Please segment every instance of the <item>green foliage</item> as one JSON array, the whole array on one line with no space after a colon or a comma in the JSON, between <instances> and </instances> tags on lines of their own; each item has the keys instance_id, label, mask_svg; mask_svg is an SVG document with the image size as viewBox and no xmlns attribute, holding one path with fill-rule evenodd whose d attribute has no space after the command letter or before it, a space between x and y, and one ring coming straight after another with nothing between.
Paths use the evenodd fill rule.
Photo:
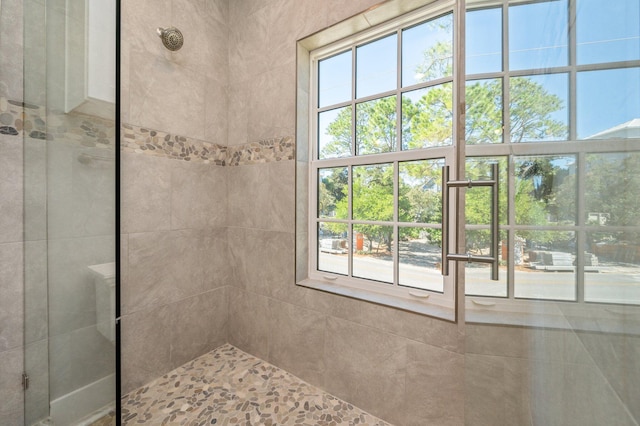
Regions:
<instances>
[{"instance_id":1,"label":"green foliage","mask_svg":"<svg viewBox=\"0 0 640 426\"><path fill-rule=\"evenodd\" d=\"M465 135L467 144L492 143L500 143L502 140L503 119L502 102L502 81L499 79L468 82L466 86L466 112Z\"/></svg>"},{"instance_id":2,"label":"green foliage","mask_svg":"<svg viewBox=\"0 0 640 426\"><path fill-rule=\"evenodd\" d=\"M587 161L585 183L585 193L586 213L593 212L608 214L606 225L617 226L640 226L640 196L638 196L638 188L640 188L640 153L621 153L619 154L591 154L587 156Z\"/></svg>"},{"instance_id":3,"label":"green foliage","mask_svg":"<svg viewBox=\"0 0 640 426\"><path fill-rule=\"evenodd\" d=\"M551 114L563 108L563 102L558 96L548 93L542 85L527 77L516 77L510 79L510 112L511 142L518 142L536 140L550 140L562 138L566 138L567 128L565 124L552 118Z\"/></svg>"},{"instance_id":4,"label":"green foliage","mask_svg":"<svg viewBox=\"0 0 640 426\"><path fill-rule=\"evenodd\" d=\"M529 162L523 161L518 169L515 187L516 224L545 225L551 215L563 221L575 221L575 206L567 206L568 194L575 186L567 168L554 165L550 159L538 157ZM401 100L402 150L452 144L453 112L453 84L445 83L405 94ZM549 140L566 137L566 124L553 119L553 114L564 107L561 99L545 90L543 86L527 76L510 79L510 141ZM441 222L440 165L431 161L401 163L398 193L398 219L403 222L436 223ZM503 134L503 91L501 79L468 82L466 90L466 112L465 137L468 144L501 143ZM358 155L397 151L397 102L396 95L357 104L355 116L355 142ZM354 166L352 216L355 220L389 221L393 219L393 167L392 163L382 166ZM343 108L326 130L332 141L322 149L325 156L352 151L352 108ZM424 52L425 60L415 71L426 81L451 74L452 44L440 42ZM349 218L346 176L336 177L321 190L319 202L340 218ZM466 202L466 215L468 223L485 224L490 223L490 189L469 190ZM393 231L392 227L357 225L358 231L364 233L366 240L390 247ZM506 224L507 216L506 156L498 159L502 176L500 188L500 222ZM495 159L468 162L467 177L474 179L489 175L488 164ZM402 237L413 237L426 232L433 243L441 243L441 230L412 228ZM520 234L541 243L552 241L554 236L550 232L527 231ZM476 248L488 245L488 234L479 231L471 242Z\"/></svg>"},{"instance_id":5,"label":"green foliage","mask_svg":"<svg viewBox=\"0 0 640 426\"><path fill-rule=\"evenodd\" d=\"M356 109L356 145L358 154L371 154L395 151L397 138L395 126L396 120L396 96L385 97L380 99L357 104Z\"/></svg>"}]
</instances>

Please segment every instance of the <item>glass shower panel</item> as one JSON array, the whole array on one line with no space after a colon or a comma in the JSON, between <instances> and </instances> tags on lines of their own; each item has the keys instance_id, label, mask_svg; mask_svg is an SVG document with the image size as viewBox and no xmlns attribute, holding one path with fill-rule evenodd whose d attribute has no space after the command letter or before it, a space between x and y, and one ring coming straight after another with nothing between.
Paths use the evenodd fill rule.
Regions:
<instances>
[{"instance_id":1,"label":"glass shower panel","mask_svg":"<svg viewBox=\"0 0 640 426\"><path fill-rule=\"evenodd\" d=\"M83 0L49 1L26 0L24 17L25 37L25 239L25 368L31 382L25 397L25 424L30 425L47 420L56 426L89 424L115 410L115 359L115 290L116 178L115 77L116 1L87 1Z\"/></svg>"},{"instance_id":2,"label":"glass shower panel","mask_svg":"<svg viewBox=\"0 0 640 426\"><path fill-rule=\"evenodd\" d=\"M475 114L467 120L466 156L473 158L504 156L509 164L500 176L500 282L487 282L488 273L475 266L465 267L465 424L472 425L634 425L640 421L640 287L640 229L638 195L640 156L640 36L640 18L637 1L574 0L504 1L492 2L466 2L479 8L470 12L469 25L476 25L473 14L488 13L481 6L502 6L503 43L501 47L504 69L467 76L467 109ZM488 240L488 203L482 202L475 189L466 191L466 242L470 253L482 252L484 246L476 242ZM504 78L502 113L497 115L495 97L482 97L477 81L494 82ZM505 141L478 140L480 125L497 122L496 117L504 119ZM493 52L494 38L490 33L473 39L474 52ZM467 175L471 175L474 164L467 159Z\"/></svg>"}]
</instances>

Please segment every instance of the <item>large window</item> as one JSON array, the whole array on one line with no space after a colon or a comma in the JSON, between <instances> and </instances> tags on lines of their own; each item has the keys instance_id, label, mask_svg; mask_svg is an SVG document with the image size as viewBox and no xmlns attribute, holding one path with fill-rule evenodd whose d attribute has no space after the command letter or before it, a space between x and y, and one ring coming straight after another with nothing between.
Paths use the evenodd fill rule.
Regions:
<instances>
[{"instance_id":1,"label":"large window","mask_svg":"<svg viewBox=\"0 0 640 426\"><path fill-rule=\"evenodd\" d=\"M440 272L441 254L441 169L453 146L453 68L454 34L452 10L443 10L421 19L405 22L394 30L332 49L313 58L317 91L312 107L314 125L311 168L313 194L311 202L313 214L310 236L314 269L319 277L394 294L426 296L425 289L445 299L445 284ZM448 289L446 298L453 301L452 290Z\"/></svg>"},{"instance_id":2,"label":"large window","mask_svg":"<svg viewBox=\"0 0 640 426\"><path fill-rule=\"evenodd\" d=\"M485 187L465 189L465 209L444 220L462 219L468 255L498 257L500 265L499 281L490 280L489 265L470 263L464 268L466 296L497 301L536 300L640 304L640 207L637 189L640 182L640 6L636 0L596 0L496 1L467 1L464 41L457 38L456 2L437 2L411 16L310 52L311 78L308 238L309 277L344 286L453 306L456 286L451 277L442 277L442 166L464 163L465 175L458 179L488 180L492 164L499 163L499 251L491 253L491 191Z\"/></svg>"}]
</instances>

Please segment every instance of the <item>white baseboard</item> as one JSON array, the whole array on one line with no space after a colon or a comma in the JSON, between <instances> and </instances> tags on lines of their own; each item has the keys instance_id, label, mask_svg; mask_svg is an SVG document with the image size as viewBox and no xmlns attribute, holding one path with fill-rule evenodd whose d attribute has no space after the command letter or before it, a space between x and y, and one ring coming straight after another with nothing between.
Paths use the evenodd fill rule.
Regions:
<instances>
[{"instance_id":1,"label":"white baseboard","mask_svg":"<svg viewBox=\"0 0 640 426\"><path fill-rule=\"evenodd\" d=\"M84 420L96 421L98 414L103 415L108 412L108 406L114 402L115 392L115 374L112 374L87 385L61 397L55 400L51 401L50 412L50 417L54 426L76 426L79 424L85 424Z\"/></svg>"}]
</instances>

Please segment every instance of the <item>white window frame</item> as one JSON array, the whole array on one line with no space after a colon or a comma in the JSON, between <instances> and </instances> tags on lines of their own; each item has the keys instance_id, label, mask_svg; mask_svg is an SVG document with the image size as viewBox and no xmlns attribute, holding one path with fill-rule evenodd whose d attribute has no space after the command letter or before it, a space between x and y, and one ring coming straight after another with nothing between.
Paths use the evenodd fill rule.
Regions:
<instances>
[{"instance_id":1,"label":"white window frame","mask_svg":"<svg viewBox=\"0 0 640 426\"><path fill-rule=\"evenodd\" d=\"M506 297L496 297L467 295L467 307L471 309L480 305L474 305L473 300L479 300L486 305L499 306L519 304L523 308L539 309L539 304L556 302L574 304L605 305L612 303L585 301L584 250L577 249L584 246L586 233L594 232L640 231L639 227L625 226L614 226L596 227L585 223L584 205L585 183L585 156L594 153L621 153L640 150L640 139L621 139L597 140L577 139L577 76L579 72L633 68L640 68L640 60L577 65L577 53L576 26L571 24L576 22L576 0L567 0L568 12L567 65L550 68L537 68L521 70L509 70L508 22L508 8L519 2L511 0L468 1L467 11L501 8L503 29L502 46L502 71L467 75L465 80L503 79L503 142L494 144L465 144L466 158L479 157L507 157L508 173L502 173L502 179L508 179L507 184L510 195L515 193L514 158L520 156L568 155L576 157L576 172L579 177L576 184L576 211L575 224L566 226L552 225L547 226L517 225L515 218L515 201L513 196L508 197L508 222L500 225L500 231L508 234L508 247L515 247L515 233L520 230L553 231L569 231L575 233L577 265L575 274L576 300L534 299L516 298L513 260L513 250L509 254L509 260ZM509 79L513 77L542 75L566 74L568 78L568 102L567 109L568 137L564 140L544 142L524 142L514 143L508 140L510 135L509 110ZM475 227L475 229L488 229L488 227Z\"/></svg>"},{"instance_id":2,"label":"white window frame","mask_svg":"<svg viewBox=\"0 0 640 426\"><path fill-rule=\"evenodd\" d=\"M455 28L455 2L450 0L433 4L369 30L310 52L311 76L309 90L310 95L309 116L309 186L308 209L309 214L308 239L308 279L302 284L394 306L451 320L455 320L455 294L453 274L443 277L443 293L398 285L398 252L394 249L393 260L395 285L367 279L341 275L318 270L317 259L318 252L317 227L318 222L336 222L356 225L360 223L397 227L419 227L440 229L439 225L397 221L398 162L442 159L445 164L451 164L455 155L456 119L452 119L453 135L452 145L401 151L401 135L399 131L402 119L400 102L396 103L397 141L396 152L350 156L345 158L317 159L317 117L320 112L350 105L354 110L357 103L396 95L400 100L403 93L423 88L436 86L446 83L452 83L454 100L456 95L456 78L460 78L454 65L453 75L405 87L401 85L401 56L402 30L446 14L452 13ZM395 168L394 178L395 198L396 202L394 220L384 222L317 218L318 169L324 168L379 164L392 164ZM397 33L398 51L398 69L396 89L359 98L355 94L355 75L356 47L389 35ZM320 60L352 49L352 95L349 101L321 108L317 108L318 66ZM454 53L457 49L458 36L454 29L453 39ZM397 248L398 235L394 230L394 239ZM351 251L348 271L352 270ZM350 230L348 240L353 241ZM454 117L458 114L454 106ZM351 190L351 177L348 185Z\"/></svg>"}]
</instances>

